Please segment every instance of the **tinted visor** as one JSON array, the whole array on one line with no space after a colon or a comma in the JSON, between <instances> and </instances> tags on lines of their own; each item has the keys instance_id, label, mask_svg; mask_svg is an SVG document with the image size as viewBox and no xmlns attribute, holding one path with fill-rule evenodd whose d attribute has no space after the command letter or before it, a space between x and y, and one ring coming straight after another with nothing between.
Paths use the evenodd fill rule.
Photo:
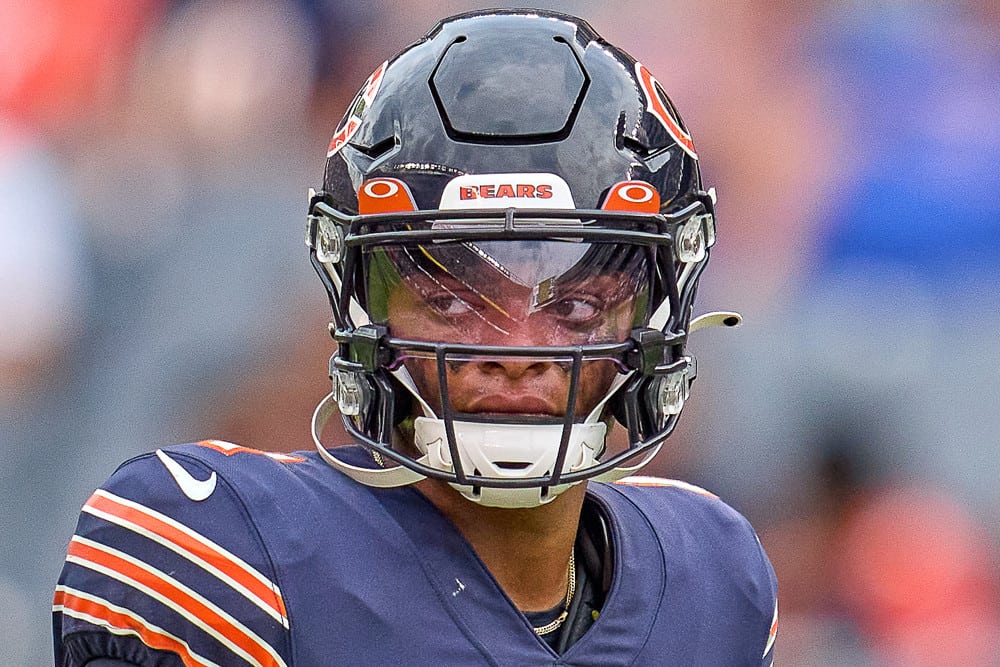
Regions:
<instances>
[{"instance_id":1,"label":"tinted visor","mask_svg":"<svg viewBox=\"0 0 1000 667\"><path fill-rule=\"evenodd\" d=\"M510 346L564 346L622 341L647 318L651 260L648 246L616 242L586 242L571 239L440 241L388 244L366 247L364 257L368 309L376 323L387 324L393 337L411 340Z\"/></svg>"}]
</instances>

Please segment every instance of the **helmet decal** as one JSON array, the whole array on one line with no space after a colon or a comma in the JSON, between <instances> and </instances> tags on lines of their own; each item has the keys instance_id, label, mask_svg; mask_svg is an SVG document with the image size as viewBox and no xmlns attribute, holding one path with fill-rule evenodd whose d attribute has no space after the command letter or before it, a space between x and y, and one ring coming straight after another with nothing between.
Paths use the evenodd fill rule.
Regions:
<instances>
[{"instance_id":1,"label":"helmet decal","mask_svg":"<svg viewBox=\"0 0 1000 667\"><path fill-rule=\"evenodd\" d=\"M411 193L406 183L394 178L376 178L365 181L358 191L358 205L360 214L395 213L417 210Z\"/></svg>"},{"instance_id":2,"label":"helmet decal","mask_svg":"<svg viewBox=\"0 0 1000 667\"><path fill-rule=\"evenodd\" d=\"M646 67L640 63L636 62L635 69L638 80L647 102L647 111L655 117L684 151L694 159L698 159L691 136L682 129L658 91L660 84Z\"/></svg>"},{"instance_id":3,"label":"helmet decal","mask_svg":"<svg viewBox=\"0 0 1000 667\"><path fill-rule=\"evenodd\" d=\"M640 181L628 181L616 184L611 188L601 208L605 210L620 211L632 211L650 213L658 213L660 205L660 199L658 191L648 183Z\"/></svg>"},{"instance_id":4,"label":"helmet decal","mask_svg":"<svg viewBox=\"0 0 1000 667\"><path fill-rule=\"evenodd\" d=\"M521 207L528 208L574 208L574 202L569 186L564 179L555 174L541 173L507 173L505 174L482 174L458 176L447 183L443 191L440 207L444 209Z\"/></svg>"},{"instance_id":5,"label":"helmet decal","mask_svg":"<svg viewBox=\"0 0 1000 667\"><path fill-rule=\"evenodd\" d=\"M370 106L379 90L388 61L385 61L371 74L348 108L347 112L330 142L328 149L327 158L332 157L347 143L360 127L362 119L366 111Z\"/></svg>"}]
</instances>

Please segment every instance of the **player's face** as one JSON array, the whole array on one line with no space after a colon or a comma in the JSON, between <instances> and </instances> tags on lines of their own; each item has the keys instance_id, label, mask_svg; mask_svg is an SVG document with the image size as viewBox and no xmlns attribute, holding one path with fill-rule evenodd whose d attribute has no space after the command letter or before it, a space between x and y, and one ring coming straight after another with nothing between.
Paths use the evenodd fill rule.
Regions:
<instances>
[{"instance_id":1,"label":"player's face","mask_svg":"<svg viewBox=\"0 0 1000 667\"><path fill-rule=\"evenodd\" d=\"M401 279L387 296L387 322L394 338L487 346L568 346L624 341L634 325L637 304L635 272L567 272L560 280L517 280L512 272L484 271L474 272L414 270ZM568 401L572 358L475 354L449 357L445 367L449 403L453 411L468 413L557 416L564 415ZM575 409L578 419L587 415L605 395L617 371L615 361L593 360L583 363ZM424 398L441 414L441 386L437 360L427 355L407 357L404 362Z\"/></svg>"}]
</instances>

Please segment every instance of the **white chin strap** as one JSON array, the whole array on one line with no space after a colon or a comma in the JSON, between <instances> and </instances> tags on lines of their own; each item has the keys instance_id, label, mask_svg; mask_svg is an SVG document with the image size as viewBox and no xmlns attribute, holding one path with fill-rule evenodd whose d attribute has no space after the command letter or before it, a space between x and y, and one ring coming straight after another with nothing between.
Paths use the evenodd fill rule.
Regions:
<instances>
[{"instance_id":1,"label":"white chin strap","mask_svg":"<svg viewBox=\"0 0 1000 667\"><path fill-rule=\"evenodd\" d=\"M539 477L552 474L563 431L562 424L537 425L452 421L456 443L463 470L469 474L504 479ZM367 468L350 464L335 455L336 449L329 450L320 442L320 434L328 421L337 411L336 395L332 392L319 403L312 417L312 437L317 450L325 462L360 483L381 489L402 486L422 480L425 476L402 465L384 468ZM454 472L444 419L437 418L417 392L405 370L395 375L414 395L429 416L417 417L414 424L415 444L422 454L418 463L449 473ZM510 508L529 508L547 503L574 484L563 484L553 487L502 488L449 484L469 500L486 506ZM604 402L586 421L572 426L563 469L564 474L594 466L605 445L607 425L597 419ZM632 473L630 468L614 479Z\"/></svg>"},{"instance_id":2,"label":"white chin strap","mask_svg":"<svg viewBox=\"0 0 1000 667\"><path fill-rule=\"evenodd\" d=\"M509 480L548 476L553 473L563 432L563 424L538 425L455 421L453 425L458 454L464 471L472 475ZM573 484L562 484L552 487L500 488L451 484L467 499L487 506L514 508L535 507L549 502ZM561 472L568 473L592 467L603 450L606 436L606 424L599 421L595 423L573 424ZM454 467L443 420L419 416L415 421L415 443L431 467L452 472Z\"/></svg>"}]
</instances>

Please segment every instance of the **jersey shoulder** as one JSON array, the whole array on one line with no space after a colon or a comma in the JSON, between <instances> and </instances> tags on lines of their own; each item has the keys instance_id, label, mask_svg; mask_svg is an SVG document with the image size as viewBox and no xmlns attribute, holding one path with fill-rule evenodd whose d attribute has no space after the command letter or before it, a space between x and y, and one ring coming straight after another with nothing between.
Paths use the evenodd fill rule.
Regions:
<instances>
[{"instance_id":1,"label":"jersey shoulder","mask_svg":"<svg viewBox=\"0 0 1000 667\"><path fill-rule=\"evenodd\" d=\"M702 583L690 590L690 608L701 607L722 622L734 626L720 629L731 637L749 628L748 640L756 645L754 664L770 665L777 627L777 580L771 563L753 527L743 515L712 492L687 482L650 476L632 476L608 485L599 485L601 494L611 504L625 502L639 511L657 535L667 569L687 580ZM727 610L722 615L713 611L712 606ZM674 592L679 594L683 586L675 586Z\"/></svg>"},{"instance_id":2,"label":"jersey shoulder","mask_svg":"<svg viewBox=\"0 0 1000 667\"><path fill-rule=\"evenodd\" d=\"M661 540L665 540L675 547L670 550L674 557L689 560L692 567L706 568L713 563L720 571L742 573L761 580L762 589L771 589L774 576L770 562L753 527L745 517L715 494L698 486L683 481L647 476L625 477L609 486L643 514Z\"/></svg>"},{"instance_id":3,"label":"jersey shoulder","mask_svg":"<svg viewBox=\"0 0 1000 667\"><path fill-rule=\"evenodd\" d=\"M763 552L755 532L747 519L715 494L701 487L683 481L649 476L630 476L617 481L610 486L644 514L658 532L683 534L693 541L687 547L696 551L700 550L700 545L722 541L728 545L726 553L733 557L744 556L758 557Z\"/></svg>"},{"instance_id":4,"label":"jersey shoulder","mask_svg":"<svg viewBox=\"0 0 1000 667\"><path fill-rule=\"evenodd\" d=\"M147 665L149 651L174 653L186 664L231 664L235 657L251 664L286 665L289 623L280 581L263 538L259 509L276 497L300 494L314 462L305 456L261 452L218 441L163 448L127 461L84 503L75 532L68 545L66 561L56 589L53 607L57 664L77 665L97 656L116 657Z\"/></svg>"}]
</instances>

